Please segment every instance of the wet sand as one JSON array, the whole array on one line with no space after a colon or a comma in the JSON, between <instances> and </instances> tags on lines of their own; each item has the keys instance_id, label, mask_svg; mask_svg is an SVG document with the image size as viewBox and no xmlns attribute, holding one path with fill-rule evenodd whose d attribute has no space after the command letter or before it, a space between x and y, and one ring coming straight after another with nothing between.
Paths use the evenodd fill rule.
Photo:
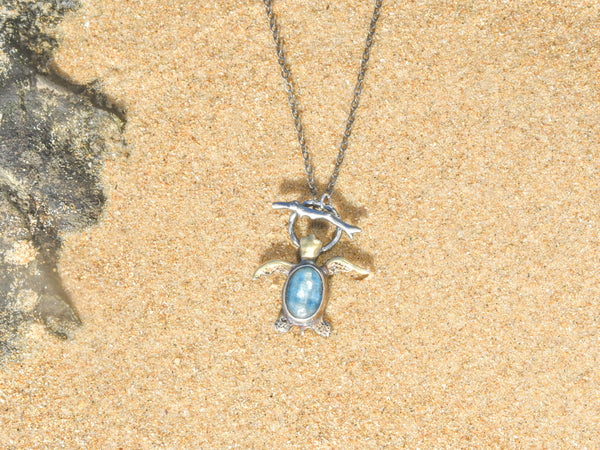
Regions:
<instances>
[{"instance_id":1,"label":"wet sand","mask_svg":"<svg viewBox=\"0 0 600 450\"><path fill-rule=\"evenodd\" d=\"M344 218L364 229L353 241L345 240L330 252L371 268L372 274L362 281L343 274L332 279L328 316L335 331L329 339L297 330L280 336L274 330L283 276L251 281L254 268L274 256L292 261L296 254L287 237L287 216L270 208L271 202L307 198L301 157L261 2L105 1L87 1L61 24L55 66L81 84L99 80L103 92L127 109L126 152L108 157L102 175L107 202L99 225L65 237L59 271L84 324L71 340L55 340L38 324L29 329L21 361L4 366L0 402L3 446L116 448L331 447L594 447L600 438L599 345L599 178L598 5L550 7L545 2L452 4L385 2L355 127L334 198ZM346 118L372 2L275 2L319 183L328 177Z\"/></svg>"}]
</instances>

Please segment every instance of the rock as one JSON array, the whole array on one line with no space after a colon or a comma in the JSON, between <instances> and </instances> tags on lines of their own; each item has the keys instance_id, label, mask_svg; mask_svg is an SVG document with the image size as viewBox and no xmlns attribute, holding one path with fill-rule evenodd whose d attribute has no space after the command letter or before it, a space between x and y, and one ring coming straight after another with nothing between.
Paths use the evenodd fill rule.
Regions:
<instances>
[{"instance_id":1,"label":"rock","mask_svg":"<svg viewBox=\"0 0 600 450\"><path fill-rule=\"evenodd\" d=\"M99 177L107 147L119 141L124 122L123 113L110 105L108 100L96 92L92 96L86 86L76 86L49 70L47 64L56 45L51 30L65 12L77 6L74 2L48 1L28 2L9 0L0 9L0 356L18 348L20 330L30 322L36 320L44 323L56 336L67 337L80 322L72 301L62 286L57 267L61 244L61 233L79 230L98 221L105 201Z\"/></svg>"}]
</instances>

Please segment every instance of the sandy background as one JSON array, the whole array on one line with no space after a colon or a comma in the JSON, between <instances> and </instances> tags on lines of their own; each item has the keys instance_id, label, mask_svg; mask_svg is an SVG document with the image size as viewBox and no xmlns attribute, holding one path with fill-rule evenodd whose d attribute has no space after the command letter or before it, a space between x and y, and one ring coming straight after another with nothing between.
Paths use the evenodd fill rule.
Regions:
<instances>
[{"instance_id":1,"label":"sandy background","mask_svg":"<svg viewBox=\"0 0 600 450\"><path fill-rule=\"evenodd\" d=\"M103 174L108 202L100 225L66 238L59 270L85 324L72 340L60 341L49 336L40 325L32 327L22 361L3 367L0 406L3 446L141 448L164 447L433 447L594 448L600 440L600 286L600 177L599 8L595 2L567 2L560 7L541 2L385 2L358 116L335 199L346 219L364 229L350 245L346 240L331 252L372 268L372 276L360 281L343 274L333 280L328 314L335 332L328 340L309 332L278 335L272 325L278 314L283 277L251 281L256 266L275 256L293 261L295 253L286 233L287 216L270 208L271 201L307 198L301 160L262 4L258 1L87 1L59 27L61 47L54 64L78 82L101 81L104 92L127 108L127 153L108 158ZM323 183L330 170L347 112L372 2L283 0L275 3L319 180Z\"/></svg>"}]
</instances>

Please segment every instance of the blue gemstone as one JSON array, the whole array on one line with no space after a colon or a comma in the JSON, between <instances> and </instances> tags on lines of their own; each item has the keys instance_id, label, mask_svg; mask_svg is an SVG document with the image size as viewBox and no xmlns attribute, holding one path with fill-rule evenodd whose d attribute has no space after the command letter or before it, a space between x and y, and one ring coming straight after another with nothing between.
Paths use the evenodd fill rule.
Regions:
<instances>
[{"instance_id":1,"label":"blue gemstone","mask_svg":"<svg viewBox=\"0 0 600 450\"><path fill-rule=\"evenodd\" d=\"M284 297L287 309L292 316L299 319L305 319L310 317L318 311L322 301L324 288L322 279L316 268L308 265L298 269L292 273L288 282Z\"/></svg>"}]
</instances>

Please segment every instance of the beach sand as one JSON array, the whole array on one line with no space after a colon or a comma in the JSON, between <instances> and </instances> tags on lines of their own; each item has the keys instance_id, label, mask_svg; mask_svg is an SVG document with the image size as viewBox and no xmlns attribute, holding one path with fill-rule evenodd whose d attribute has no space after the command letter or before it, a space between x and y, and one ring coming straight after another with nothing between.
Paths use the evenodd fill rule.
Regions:
<instances>
[{"instance_id":1,"label":"beach sand","mask_svg":"<svg viewBox=\"0 0 600 450\"><path fill-rule=\"evenodd\" d=\"M363 229L351 242L346 237L330 252L372 269L364 280L343 274L333 277L327 314L334 331L329 339L297 330L281 335L274 330L284 277L251 279L257 266L275 257L294 262L297 254L287 235L287 214L271 209L271 202L308 199L304 170L263 6L260 1L86 1L57 28L60 44L53 66L79 83L97 82L104 93L127 110L126 151L108 155L101 176L107 201L99 225L65 236L59 270L84 325L68 340L55 339L40 325L30 326L20 361L3 366L0 396L3 447L92 448L302 448L595 447L600 440L599 340L600 324L600 192L599 6L594 1L551 6L544 2L385 2L345 163L333 199L345 220ZM307 139L321 187L330 173L348 111L373 2L285 0L274 4L297 92Z\"/></svg>"}]
</instances>

